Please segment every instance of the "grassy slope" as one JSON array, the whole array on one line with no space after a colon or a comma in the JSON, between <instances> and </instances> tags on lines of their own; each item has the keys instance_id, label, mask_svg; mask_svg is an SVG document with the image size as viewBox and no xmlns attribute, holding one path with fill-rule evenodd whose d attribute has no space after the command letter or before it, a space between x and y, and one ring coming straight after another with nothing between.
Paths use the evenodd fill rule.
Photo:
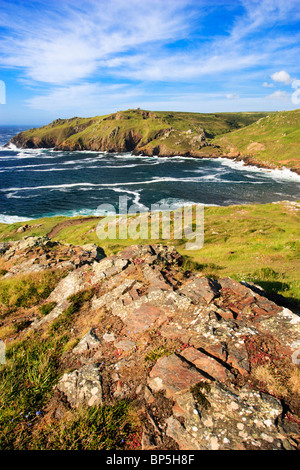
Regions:
<instances>
[{"instance_id":1,"label":"grassy slope","mask_svg":"<svg viewBox=\"0 0 300 470\"><path fill-rule=\"evenodd\" d=\"M19 134L20 142L28 140L32 141L34 146L44 146L75 149L114 150L133 150L130 146L135 146L138 140L138 149L150 154L156 146L162 145L166 152L181 153L200 150L199 143L192 140L204 130L208 140L213 137L250 124L263 117L266 113L218 113L214 114L171 112L152 112L140 110L128 110L109 115L90 118L75 118L63 120L59 119L46 126L29 130ZM126 142L130 133L132 133L136 142L130 143ZM208 154L207 148L203 148L201 153ZM169 136L163 134L172 128ZM15 139L11 139L13 143L18 143ZM191 133L186 134L186 130Z\"/></svg>"},{"instance_id":2,"label":"grassy slope","mask_svg":"<svg viewBox=\"0 0 300 470\"><path fill-rule=\"evenodd\" d=\"M187 257L187 265L202 271L205 275L218 277L231 276L239 280L247 280L257 283L268 291L276 292L300 303L300 281L299 262L300 246L297 228L299 217L295 205L283 202L275 204L217 207L205 207L205 239L202 250L185 251L185 240L151 240L147 239L133 240L99 240L94 229L97 224L97 220L64 227L54 239L75 244L97 243L102 246L107 255L119 251L125 246L138 243L161 242L175 245L180 252ZM67 219L59 218L37 220L29 224L33 227L26 231L26 235L46 235L58 223ZM24 234L15 232L21 223L10 225L0 224L0 241L23 238Z\"/></svg>"},{"instance_id":3,"label":"grassy slope","mask_svg":"<svg viewBox=\"0 0 300 470\"><path fill-rule=\"evenodd\" d=\"M279 167L283 166L300 171L300 109L292 111L281 112L270 114L269 116L259 120L243 129L237 130L223 136L215 138L214 142L230 152L230 148L238 151L243 155L252 157L256 161L265 164L270 167L274 166Z\"/></svg>"},{"instance_id":4,"label":"grassy slope","mask_svg":"<svg viewBox=\"0 0 300 470\"><path fill-rule=\"evenodd\" d=\"M74 339L71 333L70 320L74 320L73 316L67 316L68 308L56 322L43 331L22 331L23 310L28 313L28 306L35 305L40 309L47 292L53 288L63 273L31 273L0 280L0 305L4 301L10 312L4 315L12 320L5 325L0 324L0 338L7 339L6 366L0 366L0 449L5 450L37 449L60 450L132 450L139 447L141 436L140 404L122 400L110 406L63 410L64 414L62 419L43 418L43 413L53 411L56 405L50 402L54 387L67 366L62 363L63 354L75 347ZM206 207L205 212L205 240L203 248L197 251L185 251L184 241L160 240L164 243L174 244L186 258L184 269L195 268L209 276L222 277L229 275L239 280L250 280L270 291L279 293L292 300L300 302L300 282L299 263L300 245L297 230L297 204L282 202L277 204L218 207ZM95 242L102 246L108 255L121 250L124 246L132 244L133 240L100 241L93 230L98 222L87 219L84 223L65 227L57 233L56 239L75 244ZM32 221L26 235L46 235L57 225L69 219L60 217ZM92 292L85 290L73 296L72 306L79 305L74 317L84 318L84 326L91 321L89 303L81 311L79 296L90 300ZM20 223L10 225L0 224L0 241L23 238L24 233L16 233ZM262 383L269 381L272 394L278 394L271 374L267 379L265 370L260 369L261 376L256 376ZM162 352L154 349L148 359L157 360L156 354ZM151 240L135 240L134 243L149 243ZM276 363L276 381L280 375ZM18 312L14 315L14 306L18 306Z\"/></svg>"},{"instance_id":5,"label":"grassy slope","mask_svg":"<svg viewBox=\"0 0 300 470\"><path fill-rule=\"evenodd\" d=\"M39 128L28 130L13 138L12 142L20 146L24 145L42 147L56 147L62 149L78 150L83 149L115 151L134 151L137 153L165 155L178 155L190 154L196 156L214 156L227 155L236 156L239 152L243 158L250 163L259 164L271 168L284 166L300 172L300 110L272 113L216 113L212 114L159 111L155 112L131 109L108 115L89 118L58 119L50 124ZM207 145L204 145L200 137L204 130Z\"/></svg>"}]
</instances>

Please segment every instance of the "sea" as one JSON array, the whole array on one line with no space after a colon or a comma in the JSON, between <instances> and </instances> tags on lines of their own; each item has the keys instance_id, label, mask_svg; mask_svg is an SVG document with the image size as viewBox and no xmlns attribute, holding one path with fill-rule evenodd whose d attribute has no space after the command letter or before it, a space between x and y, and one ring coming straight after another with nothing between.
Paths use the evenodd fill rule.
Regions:
<instances>
[{"instance_id":1,"label":"sea","mask_svg":"<svg viewBox=\"0 0 300 470\"><path fill-rule=\"evenodd\" d=\"M286 200L300 200L300 176L288 169L276 170L267 170L225 158L203 159L180 157L165 158L161 157L134 156L130 153L111 153L92 151L57 151L53 149L19 149L14 146L4 147L10 138L29 127L12 126L0 128L0 223L12 223L45 217L60 216L99 216L113 211L120 212L120 200L126 200L129 212L146 211L158 206L174 209L184 205L197 204L220 206L260 203L268 203Z\"/></svg>"}]
</instances>

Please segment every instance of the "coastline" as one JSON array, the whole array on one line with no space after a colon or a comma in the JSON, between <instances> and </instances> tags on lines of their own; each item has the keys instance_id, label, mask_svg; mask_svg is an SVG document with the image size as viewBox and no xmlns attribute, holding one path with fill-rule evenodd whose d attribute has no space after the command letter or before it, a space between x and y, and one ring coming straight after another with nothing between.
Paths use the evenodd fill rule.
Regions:
<instances>
[{"instance_id":1,"label":"coastline","mask_svg":"<svg viewBox=\"0 0 300 470\"><path fill-rule=\"evenodd\" d=\"M210 159L223 158L237 162L241 162L246 166L250 166L268 170L288 170L300 176L300 169L276 164L259 160L252 155L244 155L238 152L233 155L220 152L207 155L204 155L196 151L189 152L165 153L159 153L147 152L144 150L135 152L134 149L131 153L133 156L165 158L170 158L170 159L178 157L184 158L205 159ZM31 148L21 146L19 147L10 141L1 148L13 150L17 150L21 149L25 150L50 150L64 152L76 151L77 152L106 153L117 153L124 154L129 153L123 150L99 150L87 148L75 149L69 148L43 147L38 146Z\"/></svg>"},{"instance_id":2,"label":"coastline","mask_svg":"<svg viewBox=\"0 0 300 470\"><path fill-rule=\"evenodd\" d=\"M172 159L182 159L182 163L185 159L197 160L220 161L222 165L228 166L235 170L261 172L276 180L300 182L300 169L263 162L252 155L244 155L232 148L230 153L223 152L221 148L214 148L215 152L208 153L204 155L202 149L190 151L177 151L175 154L175 149L168 148L164 145L158 145L152 152L149 148L140 150L137 148L129 152L120 149L116 156L122 158L131 158L142 159L153 158L158 160L163 159L172 162ZM22 145L21 141L12 142L12 140L17 138L23 134L18 134L7 143L1 147L1 149L10 151L14 154L19 151L21 156L23 150L28 154L37 159L40 163L43 159L44 152L50 151L54 155L59 151L62 155L69 152L82 153L92 153L98 156L114 154L113 150L101 150L86 148L76 149L59 148L54 145L50 148L40 146L41 142L34 142L34 147L30 147L26 145ZM0 223L8 225L15 223L25 223L31 220L37 220L41 218L46 218L61 217L70 219L102 216L94 209L89 209L87 205L84 209L77 209L75 208L71 211L63 212L47 213L43 212L33 217L29 216L23 216L21 212L16 212L11 215L4 214L0 214ZM225 204L219 201L215 204L209 204L203 203L204 206L212 206L220 207L253 204L266 204L260 201L248 203L246 199L245 202L237 201L238 202L225 201ZM203 148L208 152L213 148L210 144ZM285 197L288 201L289 196Z\"/></svg>"}]
</instances>

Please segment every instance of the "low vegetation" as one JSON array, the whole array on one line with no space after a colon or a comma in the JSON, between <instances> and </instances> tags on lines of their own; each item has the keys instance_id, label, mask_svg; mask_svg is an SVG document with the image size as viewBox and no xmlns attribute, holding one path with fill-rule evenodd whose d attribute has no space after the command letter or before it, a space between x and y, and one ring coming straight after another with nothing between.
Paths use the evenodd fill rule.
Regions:
<instances>
[{"instance_id":1,"label":"low vegetation","mask_svg":"<svg viewBox=\"0 0 300 470\"><path fill-rule=\"evenodd\" d=\"M140 425L137 410L134 410L134 405L122 400L111 406L107 406L67 410L63 420L43 421L43 415L49 410L45 407L53 394L53 387L62 373L60 366L60 360L69 337L68 334L40 338L37 333L29 335L25 340L16 342L6 349L6 367L0 366L0 450L96 450L125 449L131 447L133 438L140 432Z\"/></svg>"},{"instance_id":2,"label":"low vegetation","mask_svg":"<svg viewBox=\"0 0 300 470\"><path fill-rule=\"evenodd\" d=\"M64 274L63 270L46 270L40 273L20 274L6 278L7 271L2 268L0 282L0 339L6 340L6 364L0 367L0 449L90 450L131 449L140 448L141 436L141 418L138 404L132 401L117 400L114 404L88 408L71 409L66 406L61 419L52 419L53 387L70 365L62 359L70 352L89 321L89 304L94 294L93 288L84 289L69 298L69 305L59 318L39 332L27 328L31 309L40 317L47 316L56 305L52 302L47 302L47 297ZM276 295L291 308L298 312L300 304L299 242L297 228L299 204L282 202L273 204L205 208L205 229L204 246L200 250L188 251L184 248L187 240L98 240L96 233L97 220L78 219L78 224L68 226L64 223L61 229L56 231L55 239L74 244L96 243L102 247L107 255L114 254L130 244L144 244L160 242L175 245L185 260L181 270L196 270L211 278L230 277L259 285L272 295ZM276 345L265 338L264 343L247 342L247 347L250 360L252 385L281 399L289 400L299 387L299 368L284 363L284 358L277 354ZM158 337L144 355L144 362L140 367L149 367L161 357L177 353L178 343L164 342ZM61 222L66 222L66 218L30 220L25 235L45 235ZM209 385L200 383L190 390L200 408L210 408ZM20 239L19 224L0 225L0 241ZM106 328L103 317L96 322Z\"/></svg>"},{"instance_id":3,"label":"low vegetation","mask_svg":"<svg viewBox=\"0 0 300 470\"><path fill-rule=\"evenodd\" d=\"M10 278L5 278L1 280L0 301L0 318L3 318L12 313L19 308L25 309L39 304L42 300L47 298L63 275L63 271L51 270L40 273L21 274Z\"/></svg>"},{"instance_id":4,"label":"low vegetation","mask_svg":"<svg viewBox=\"0 0 300 470\"><path fill-rule=\"evenodd\" d=\"M162 243L175 245L177 249L185 258L185 269L194 269L201 271L204 275L216 278L230 276L239 281L252 282L259 285L270 293L278 293L294 303L300 302L300 286L299 259L300 247L298 234L299 208L299 203L289 203L284 201L276 204L257 204L222 207L205 207L204 220L204 246L199 250L185 250L186 239L178 240L167 240L163 239L151 240L146 238L135 240L130 239L124 240L99 240L96 233L96 226L100 219L90 220L78 219L78 224L68 226L66 223L53 239L74 244L96 243L101 246L107 255L113 254L132 244ZM25 235L47 235L55 223L50 224L48 219L41 219L30 223ZM0 241L19 239L20 235L17 230L21 223L9 225L0 224ZM56 224L68 219L59 218ZM38 229L33 227L39 225Z\"/></svg>"},{"instance_id":5,"label":"low vegetation","mask_svg":"<svg viewBox=\"0 0 300 470\"><path fill-rule=\"evenodd\" d=\"M300 143L300 110L273 113L240 130L235 130L228 134L216 137L213 141L222 147L226 153L235 152L239 152L244 156L249 157L250 161L264 164L268 167L284 167L293 169L300 172L299 153Z\"/></svg>"},{"instance_id":6,"label":"low vegetation","mask_svg":"<svg viewBox=\"0 0 300 470\"><path fill-rule=\"evenodd\" d=\"M108 115L85 118L57 119L48 125L25 131L12 138L11 142L19 147L36 148L46 147L67 150L132 151L136 154L169 156L180 155L190 155L198 157L209 157L228 156L234 158L240 158L250 163L269 168L289 168L299 173L300 110L270 113L249 112L237 113L213 113L209 114L159 111L155 112L138 109L132 109Z\"/></svg>"},{"instance_id":7,"label":"low vegetation","mask_svg":"<svg viewBox=\"0 0 300 470\"><path fill-rule=\"evenodd\" d=\"M157 155L173 155L193 153L197 156L207 156L213 151L220 154L219 149L207 145L214 137L248 125L263 117L267 113L217 113L211 114L175 112L154 112L137 109L131 109L112 114L90 118L84 118L58 119L45 126L28 130L17 135L10 141L18 146L30 148L38 147L54 147L61 150L76 150L133 151L138 154Z\"/></svg>"}]
</instances>

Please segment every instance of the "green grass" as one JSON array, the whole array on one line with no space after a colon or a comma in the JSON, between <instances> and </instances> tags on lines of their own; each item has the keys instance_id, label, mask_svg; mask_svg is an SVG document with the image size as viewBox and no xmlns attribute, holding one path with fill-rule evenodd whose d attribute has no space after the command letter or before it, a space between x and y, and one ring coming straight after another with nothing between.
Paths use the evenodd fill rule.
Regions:
<instances>
[{"instance_id":1,"label":"green grass","mask_svg":"<svg viewBox=\"0 0 300 470\"><path fill-rule=\"evenodd\" d=\"M63 228L54 239L64 242L75 244L95 243L102 247L107 255L114 254L133 244L161 243L175 245L178 250L185 258L185 269L196 269L211 277L220 277L231 276L238 280L252 281L260 285L269 292L275 292L300 303L300 278L299 265L300 245L298 233L299 218L298 213L284 203L276 204L260 204L220 207L205 207L205 230L204 245L202 249L191 251L185 250L186 240L156 240L144 239L134 240L130 239L122 240L99 240L95 231L88 233L91 229L96 229L97 220L89 221L84 223ZM10 237L15 240L19 235L12 231L10 225L6 225L2 230L2 236L6 239ZM45 218L45 226L56 225ZM45 231L43 224L39 231Z\"/></svg>"},{"instance_id":2,"label":"green grass","mask_svg":"<svg viewBox=\"0 0 300 470\"><path fill-rule=\"evenodd\" d=\"M217 113L213 114L174 112L154 112L130 109L109 115L86 118L59 119L45 126L28 130L21 133L11 142L32 147L55 147L63 149L79 150L86 149L99 150L130 151L136 148L140 151L151 154L156 146L163 145L165 150L174 154L192 151L199 151L199 145L192 144L192 138L199 135L203 129L207 138L210 139L216 136L250 124L263 117L266 113ZM205 147L199 152L205 156L211 151ZM172 130L170 135L165 136L163 132ZM189 135L185 134L189 130Z\"/></svg>"},{"instance_id":3,"label":"green grass","mask_svg":"<svg viewBox=\"0 0 300 470\"><path fill-rule=\"evenodd\" d=\"M7 342L5 364L0 364L0 450L105 450L131 448L132 442L136 442L140 436L140 424L137 410L134 405L123 400L110 405L89 408L83 407L68 411L58 420L43 420L43 415L52 409L51 400L53 396L53 388L64 372L61 359L70 341L70 332L68 328L51 330L52 334L42 334L38 332L32 332L22 341ZM71 298L77 309L90 297L90 291L82 291Z\"/></svg>"},{"instance_id":4,"label":"green grass","mask_svg":"<svg viewBox=\"0 0 300 470\"><path fill-rule=\"evenodd\" d=\"M83 305L92 299L94 292L92 288L83 290L70 297L70 306L44 334L32 332L23 340L8 342L9 337L26 326L22 320L14 325L3 325L2 338L6 338L6 364L0 366L0 449L58 449L91 450L130 449L132 444L139 441L140 429L135 405L121 401L112 406L94 407L89 409L83 408L68 411L61 419L49 423L41 418L53 395L53 388L64 371L61 358L74 339L70 332L70 325ZM299 265L300 245L298 231L299 216L292 206L284 202L276 204L251 205L205 208L205 235L203 249L188 252L185 248L185 240L99 240L95 232L85 233L95 227L98 221L94 220L63 228L57 235L56 239L69 243L81 244L91 242L97 242L108 255L119 251L132 244L161 242L175 246L185 258L182 270L198 270L207 276L216 278L230 276L240 281L245 280L259 285L271 293L281 294L297 308L300 306L300 280ZM48 314L55 305L46 302L47 297L63 274L49 271L42 273L33 273L0 280L0 297L2 314L37 305L42 316ZM146 362L154 362L160 357L175 352L172 344L158 344L145 357ZM199 407L209 406L209 390L198 386L192 390ZM20 239L14 224L1 227L2 238ZM43 219L38 231L42 234L64 219L60 218L55 220Z\"/></svg>"},{"instance_id":5,"label":"green grass","mask_svg":"<svg viewBox=\"0 0 300 470\"><path fill-rule=\"evenodd\" d=\"M299 216L287 208L284 203L273 204L220 207L205 207L205 224L204 245L202 249L188 252L185 248L186 240L117 240L99 240L95 231L85 235L88 230L96 226L96 222L88 223L84 226L66 227L57 235L56 240L64 240L70 243L84 243L88 236L88 242L97 243L102 247L107 255L113 254L132 244L143 243L162 243L175 245L179 252L185 256L185 269L202 271L205 275L216 278L230 276L240 281L251 281L260 285L269 292L275 292L300 303L300 282L299 263L300 245L297 228L299 221Z\"/></svg>"},{"instance_id":6,"label":"green grass","mask_svg":"<svg viewBox=\"0 0 300 470\"><path fill-rule=\"evenodd\" d=\"M68 340L68 335L58 336L50 338L41 338L37 332L25 340L8 347L6 353L6 365L0 365L0 450L100 450L123 449L130 446L130 441L139 429L139 422L133 405L125 401L120 401L111 406L107 405L99 407L87 408L83 407L70 411L61 419L49 424L42 421L42 417L53 393L53 387L61 376L60 361L64 346Z\"/></svg>"},{"instance_id":7,"label":"green grass","mask_svg":"<svg viewBox=\"0 0 300 470\"><path fill-rule=\"evenodd\" d=\"M286 167L300 171L299 155L300 143L300 110L272 113L195 113L158 111L154 112L130 109L109 115L84 118L59 119L45 126L25 131L13 138L12 142L22 146L35 147L55 147L67 150L82 150L133 151L148 155L184 155L189 154L200 157L219 156L226 155L233 149L252 163L260 163L268 167ZM207 142L216 146L201 146L198 139L204 130Z\"/></svg>"},{"instance_id":8,"label":"green grass","mask_svg":"<svg viewBox=\"0 0 300 470\"><path fill-rule=\"evenodd\" d=\"M68 299L71 303L61 314L58 319L54 320L51 324L51 332L53 333L58 331L63 332L61 331L66 331L72 322L74 318L74 314L79 311L83 304L91 300L95 293L95 289L93 288L83 290L69 297Z\"/></svg>"},{"instance_id":9,"label":"green grass","mask_svg":"<svg viewBox=\"0 0 300 470\"><path fill-rule=\"evenodd\" d=\"M56 302L49 302L44 304L39 307L39 311L43 317L49 314L55 307L57 305Z\"/></svg>"},{"instance_id":10,"label":"green grass","mask_svg":"<svg viewBox=\"0 0 300 470\"><path fill-rule=\"evenodd\" d=\"M300 109L292 111L280 112L270 114L269 116L259 120L245 128L237 130L223 136L217 137L214 141L225 149L231 147L236 149L246 156L252 156L257 162L261 162L269 166L284 167L300 170ZM261 150L256 149L256 143L262 144L265 148Z\"/></svg>"},{"instance_id":11,"label":"green grass","mask_svg":"<svg viewBox=\"0 0 300 470\"><path fill-rule=\"evenodd\" d=\"M68 413L64 419L60 420L54 424L42 427L34 434L30 444L30 448L42 450L120 450L130 446L130 441L134 436L138 429L137 423L132 412L132 406L124 400L122 400L111 406L106 405L99 407L83 407Z\"/></svg>"},{"instance_id":12,"label":"green grass","mask_svg":"<svg viewBox=\"0 0 300 470\"><path fill-rule=\"evenodd\" d=\"M216 278L230 276L239 281L245 281L254 282L264 288L267 292L280 294L296 305L300 307L300 277L299 266L300 244L298 234L299 217L296 213L289 211L285 204L274 204L239 206L219 208L206 208L205 213L205 235L203 249L191 253L183 249L178 250L187 257L191 268L195 268L208 276Z\"/></svg>"},{"instance_id":13,"label":"green grass","mask_svg":"<svg viewBox=\"0 0 300 470\"><path fill-rule=\"evenodd\" d=\"M68 218L60 216L56 217L52 217L30 220L30 228L25 232L18 233L17 229L29 222L20 222L8 225L6 224L0 223L0 241L3 242L11 240L21 240L25 236L46 236L51 230L54 226Z\"/></svg>"},{"instance_id":14,"label":"green grass","mask_svg":"<svg viewBox=\"0 0 300 470\"><path fill-rule=\"evenodd\" d=\"M30 440L31 428L37 419L42 408L50 397L52 393L52 389L59 376L59 370L58 366L63 344L64 344L67 338L44 340L40 340L38 332L28 338L24 341L16 343L6 349L6 364L0 366L0 450L26 448L28 441Z\"/></svg>"},{"instance_id":15,"label":"green grass","mask_svg":"<svg viewBox=\"0 0 300 470\"><path fill-rule=\"evenodd\" d=\"M19 308L29 308L39 304L41 300L46 299L50 294L64 274L63 270L48 270L40 273L20 274L10 278L0 279L0 316L6 316Z\"/></svg>"}]
</instances>

